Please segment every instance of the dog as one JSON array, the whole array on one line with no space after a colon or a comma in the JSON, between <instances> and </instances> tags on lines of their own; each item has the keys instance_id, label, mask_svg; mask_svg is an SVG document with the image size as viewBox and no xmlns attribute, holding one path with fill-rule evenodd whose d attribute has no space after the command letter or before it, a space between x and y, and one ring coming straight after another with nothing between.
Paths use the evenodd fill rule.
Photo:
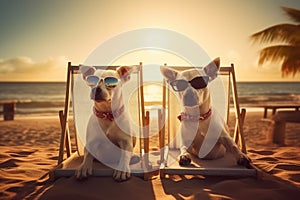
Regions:
<instances>
[{"instance_id":1,"label":"dog","mask_svg":"<svg viewBox=\"0 0 300 200\"><path fill-rule=\"evenodd\" d=\"M217 76L220 66L220 58L216 58L201 70L199 69L189 69L180 72L165 66L161 66L161 73L176 93L177 91L183 111L178 117L181 121L180 126L181 139L179 161L180 166L187 166L191 164L191 155L193 155L203 159L217 159L223 157L227 151L231 152L239 165L249 166L250 159L243 153L240 150L229 134L228 128L212 106L210 92L207 86L209 81L214 80Z\"/></svg>"},{"instance_id":2,"label":"dog","mask_svg":"<svg viewBox=\"0 0 300 200\"><path fill-rule=\"evenodd\" d=\"M91 98L94 102L93 113L90 117L87 127L86 143L84 151L84 156L83 161L76 171L75 175L77 179L82 179L92 174L94 155L98 159L100 156L100 161L107 160L118 163L113 173L113 179L117 181L127 181L130 177L130 162L135 144L135 137L132 136L131 132L130 119L128 114L124 108L124 104L122 96L122 87L124 83L130 80L130 75L133 70L133 66L124 66L120 67L115 70L97 70L93 67L85 66L80 66L80 71L84 80L91 89Z\"/></svg>"}]
</instances>

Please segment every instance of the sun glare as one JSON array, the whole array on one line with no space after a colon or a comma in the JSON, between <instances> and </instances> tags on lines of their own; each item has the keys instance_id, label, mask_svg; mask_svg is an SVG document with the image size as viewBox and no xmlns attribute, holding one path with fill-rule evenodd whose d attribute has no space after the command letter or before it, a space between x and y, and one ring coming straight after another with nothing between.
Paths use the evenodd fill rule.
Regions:
<instances>
[{"instance_id":1,"label":"sun glare","mask_svg":"<svg viewBox=\"0 0 300 200\"><path fill-rule=\"evenodd\" d=\"M165 64L172 66L176 65L177 66L188 66L192 65L190 64L183 58L176 54L172 52L160 49L144 49L140 50L137 50L129 52L117 58L113 61L112 65L138 65L141 61L143 65L143 77L145 82L151 81L160 82L161 82L163 78L160 72L160 66L162 66Z\"/></svg>"}]
</instances>

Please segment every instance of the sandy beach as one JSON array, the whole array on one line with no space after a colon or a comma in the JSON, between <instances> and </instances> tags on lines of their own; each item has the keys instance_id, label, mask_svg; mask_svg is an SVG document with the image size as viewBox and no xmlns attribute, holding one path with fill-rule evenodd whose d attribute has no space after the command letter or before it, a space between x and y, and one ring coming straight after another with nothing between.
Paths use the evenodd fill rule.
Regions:
<instances>
[{"instance_id":1,"label":"sandy beach","mask_svg":"<svg viewBox=\"0 0 300 200\"><path fill-rule=\"evenodd\" d=\"M267 133L271 127L269 123L261 121L263 112L247 112L244 127L248 153L254 164L265 172L260 179L250 178L235 178L190 176L172 176L166 179L156 178L147 182L137 177L132 177L129 181L120 183L114 182L111 177L90 177L84 181L77 181L74 177L58 179L54 182L50 181L48 175L49 170L57 165L57 161L60 135L60 126L58 117L28 118L17 116L14 121L0 121L0 199L241 199L295 199L300 197L300 124L287 123L285 146L279 146L268 141Z\"/></svg>"}]
</instances>

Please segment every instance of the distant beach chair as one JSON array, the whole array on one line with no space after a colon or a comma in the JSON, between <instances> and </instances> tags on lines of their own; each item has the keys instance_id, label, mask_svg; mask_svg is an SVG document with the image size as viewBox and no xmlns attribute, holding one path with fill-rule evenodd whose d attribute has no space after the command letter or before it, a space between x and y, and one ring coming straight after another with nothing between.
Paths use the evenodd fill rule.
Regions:
<instances>
[{"instance_id":1,"label":"distant beach chair","mask_svg":"<svg viewBox=\"0 0 300 200\"><path fill-rule=\"evenodd\" d=\"M259 107L263 107L264 109L264 111L263 118L267 118L268 112L268 110L271 110L272 112L272 116L275 115L277 110L282 109L294 109L295 111L299 111L300 107L300 105L299 104L291 103L286 104L288 103L281 104L277 103L275 104L268 104L256 105Z\"/></svg>"},{"instance_id":2,"label":"distant beach chair","mask_svg":"<svg viewBox=\"0 0 300 200\"><path fill-rule=\"evenodd\" d=\"M0 112L0 115L3 114L3 120L7 121L10 120L14 120L14 119L16 112L17 104L24 104L29 103L32 101L30 100L0 100L0 107L2 104L3 110L2 108L2 112Z\"/></svg>"},{"instance_id":3,"label":"distant beach chair","mask_svg":"<svg viewBox=\"0 0 300 200\"><path fill-rule=\"evenodd\" d=\"M81 74L79 74L79 65L72 65L69 61L67 71L67 75L66 90L64 111L60 110L59 115L62 129L60 143L58 160L58 164L54 169L50 171L50 179L55 180L56 178L74 175L76 170L83 160L83 154L84 146L79 136L86 133L82 129L75 126L75 133L73 135L75 139L75 143L72 148L71 141L71 134L69 130L69 116L71 105L71 98L72 100L74 114L78 108L74 106L76 95L75 87L77 77L81 79ZM159 165L157 164L157 170L152 169L154 167L149 161L149 155L145 153L149 152L149 147L146 141L145 136L149 135L149 127L147 126L149 123L149 112L145 111L144 100L143 81L142 62L138 65L135 65L135 70L131 76L130 82L134 85L135 91L132 92L128 98L128 102L133 105L129 108L131 116L134 120L138 128L139 136L134 152L135 153L139 154L140 158L139 162L131 166L131 174L143 177L147 179L154 174L158 174ZM112 168L106 166L100 162L94 161L93 176L112 176L113 172ZM93 66L97 69L115 69L119 66ZM78 116L74 116L75 125L78 123ZM85 106L85 110L91 109ZM71 150L75 148L75 152ZM84 130L87 127L83 127Z\"/></svg>"},{"instance_id":4,"label":"distant beach chair","mask_svg":"<svg viewBox=\"0 0 300 200\"><path fill-rule=\"evenodd\" d=\"M159 116L159 121L165 121L166 117L166 123L164 127L160 127L160 148L164 148L161 152L161 160L160 175L163 179L167 174L174 175L188 175L221 176L239 177L252 176L257 176L257 168L251 164L251 168L247 168L243 166L239 166L233 158L232 154L228 153L222 158L214 160L203 160L196 157L192 157L192 162L190 167L183 167L178 164L178 155L180 154L178 137L174 140L177 131L179 127L179 121L175 118L180 112L179 106L175 107L174 101L177 99L172 96L172 89L168 89L168 84L164 80L163 95L163 107L166 108L167 112L162 112ZM228 67L221 67L219 74L224 85L224 89L226 93L225 98L226 112L225 117L225 121L228 124L231 103L233 103L235 115L235 127L232 135L233 139L238 145L244 153L247 153L245 140L244 137L243 124L246 112L246 109L240 109L236 83L234 64ZM167 66L180 71L195 67ZM211 84L215 81L215 79Z\"/></svg>"},{"instance_id":5,"label":"distant beach chair","mask_svg":"<svg viewBox=\"0 0 300 200\"><path fill-rule=\"evenodd\" d=\"M271 125L269 129L268 136L267 136L270 141L281 146L284 146L285 144L285 135L286 123L300 123L300 111L297 109L293 111L289 110L279 111L274 114L273 114L271 118L264 118L261 120L270 123Z\"/></svg>"},{"instance_id":6,"label":"distant beach chair","mask_svg":"<svg viewBox=\"0 0 300 200\"><path fill-rule=\"evenodd\" d=\"M14 120L14 116L16 111L16 105L18 101L16 100L1 100L0 103L0 105L3 105L3 110L0 114L3 114L3 118L5 121L10 120Z\"/></svg>"}]
</instances>

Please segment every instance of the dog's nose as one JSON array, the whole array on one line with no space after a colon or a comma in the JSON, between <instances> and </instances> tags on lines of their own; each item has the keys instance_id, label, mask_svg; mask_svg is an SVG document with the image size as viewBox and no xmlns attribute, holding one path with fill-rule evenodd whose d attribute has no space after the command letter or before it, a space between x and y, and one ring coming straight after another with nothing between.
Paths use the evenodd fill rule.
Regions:
<instances>
[{"instance_id":1,"label":"dog's nose","mask_svg":"<svg viewBox=\"0 0 300 200\"><path fill-rule=\"evenodd\" d=\"M183 100L184 106L194 106L198 104L198 101L197 96L193 90L192 89L188 89L184 94L183 96Z\"/></svg>"},{"instance_id":2,"label":"dog's nose","mask_svg":"<svg viewBox=\"0 0 300 200\"><path fill-rule=\"evenodd\" d=\"M107 97L107 95L105 91L99 86L98 87L92 88L90 96L92 100L101 101L101 100L105 100Z\"/></svg>"},{"instance_id":3,"label":"dog's nose","mask_svg":"<svg viewBox=\"0 0 300 200\"><path fill-rule=\"evenodd\" d=\"M98 97L101 92L101 88L97 87L93 87L95 88L92 88L90 95L91 99L96 100L96 95L98 95Z\"/></svg>"}]
</instances>

